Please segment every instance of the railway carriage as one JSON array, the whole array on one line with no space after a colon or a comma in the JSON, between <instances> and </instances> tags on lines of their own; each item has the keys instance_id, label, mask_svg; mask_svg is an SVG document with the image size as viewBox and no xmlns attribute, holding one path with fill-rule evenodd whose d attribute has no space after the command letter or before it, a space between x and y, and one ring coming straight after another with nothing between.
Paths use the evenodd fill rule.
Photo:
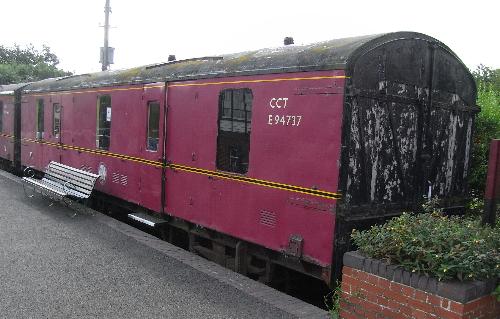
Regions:
<instances>
[{"instance_id":1,"label":"railway carriage","mask_svg":"<svg viewBox=\"0 0 500 319\"><path fill-rule=\"evenodd\" d=\"M353 228L365 227L383 219L418 207L426 198L439 197L444 209L463 209L474 119L476 90L471 74L454 53L438 40L419 33L400 32L327 41L305 46L290 46L212 57L175 61L120 71L111 71L46 80L30 84L18 90L22 97L18 109L22 123L16 142L20 145L20 164L42 170L52 160L99 174L98 196L125 210L139 211L164 219L161 227L168 239L175 242L181 238L188 248L221 264L266 281L277 275L276 268L285 267L331 283L339 274L343 252L349 247L349 234Z\"/></svg>"},{"instance_id":2,"label":"railway carriage","mask_svg":"<svg viewBox=\"0 0 500 319\"><path fill-rule=\"evenodd\" d=\"M16 156L20 151L19 147L15 148L14 138L16 127L20 127L20 122L16 126L15 117L16 101L19 100L20 89L28 84L12 84L8 85L0 85L0 161L0 165L5 169L12 169Z\"/></svg>"}]
</instances>

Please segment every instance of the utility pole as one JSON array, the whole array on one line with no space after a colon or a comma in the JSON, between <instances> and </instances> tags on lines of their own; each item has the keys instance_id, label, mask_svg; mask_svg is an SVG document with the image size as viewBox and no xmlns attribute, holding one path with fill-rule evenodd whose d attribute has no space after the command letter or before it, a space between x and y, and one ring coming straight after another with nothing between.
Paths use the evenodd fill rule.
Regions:
<instances>
[{"instance_id":1,"label":"utility pole","mask_svg":"<svg viewBox=\"0 0 500 319\"><path fill-rule=\"evenodd\" d=\"M104 71L108 70L110 64L114 64L113 63L114 48L110 47L109 46L108 38L109 36L109 27L110 29L109 20L109 14L111 13L110 0L106 0L105 7L105 13L104 36L104 45L101 49L101 55L100 53L101 58L100 61L102 64L102 71Z\"/></svg>"}]
</instances>

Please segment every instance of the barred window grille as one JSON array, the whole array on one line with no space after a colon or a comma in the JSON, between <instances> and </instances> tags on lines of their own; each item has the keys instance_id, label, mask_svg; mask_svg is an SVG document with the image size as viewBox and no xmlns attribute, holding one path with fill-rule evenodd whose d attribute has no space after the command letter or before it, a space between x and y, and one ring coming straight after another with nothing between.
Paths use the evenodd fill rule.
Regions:
<instances>
[{"instance_id":1,"label":"barred window grille","mask_svg":"<svg viewBox=\"0 0 500 319\"><path fill-rule=\"evenodd\" d=\"M252 91L246 87L242 89L228 89L221 91L219 99L218 133L217 144L217 169L225 171L245 174L248 170L250 143L252 104L253 98Z\"/></svg>"}]
</instances>

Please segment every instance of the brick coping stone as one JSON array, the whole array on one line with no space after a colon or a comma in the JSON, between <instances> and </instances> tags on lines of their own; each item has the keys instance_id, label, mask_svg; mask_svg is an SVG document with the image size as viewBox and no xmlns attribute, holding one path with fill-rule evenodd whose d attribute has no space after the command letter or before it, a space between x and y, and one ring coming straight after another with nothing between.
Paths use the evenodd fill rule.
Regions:
<instances>
[{"instance_id":1,"label":"brick coping stone","mask_svg":"<svg viewBox=\"0 0 500 319\"><path fill-rule=\"evenodd\" d=\"M490 294L496 287L498 280L494 278L486 281L460 281L456 280L440 281L436 278L427 276L425 274L415 273L405 270L402 266L396 265L392 265L380 260L366 257L357 251L352 251L344 254L343 261L344 266L346 266L382 277L388 280L402 284L464 304L468 302Z\"/></svg>"}]
</instances>

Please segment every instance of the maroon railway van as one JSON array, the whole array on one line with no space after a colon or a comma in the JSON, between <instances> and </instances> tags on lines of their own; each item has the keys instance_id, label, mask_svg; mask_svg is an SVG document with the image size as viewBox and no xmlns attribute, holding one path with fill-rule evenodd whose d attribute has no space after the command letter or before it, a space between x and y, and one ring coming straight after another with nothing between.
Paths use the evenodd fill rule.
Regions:
<instances>
[{"instance_id":1,"label":"maroon railway van","mask_svg":"<svg viewBox=\"0 0 500 319\"><path fill-rule=\"evenodd\" d=\"M165 238L226 266L264 281L282 276L284 267L330 282L339 275L343 252L349 248L349 236L352 228L362 228L405 211L417 209L425 199L437 197L444 208L459 211L464 204L474 121L476 90L472 76L457 56L439 40L419 33L399 32L327 41L304 46L290 46L219 56L175 61L120 71L109 71L35 82L22 89L20 155L22 166L33 166L40 170L52 160L100 174L97 199L114 203L108 210L146 213L163 219L159 227Z\"/></svg>"}]
</instances>

